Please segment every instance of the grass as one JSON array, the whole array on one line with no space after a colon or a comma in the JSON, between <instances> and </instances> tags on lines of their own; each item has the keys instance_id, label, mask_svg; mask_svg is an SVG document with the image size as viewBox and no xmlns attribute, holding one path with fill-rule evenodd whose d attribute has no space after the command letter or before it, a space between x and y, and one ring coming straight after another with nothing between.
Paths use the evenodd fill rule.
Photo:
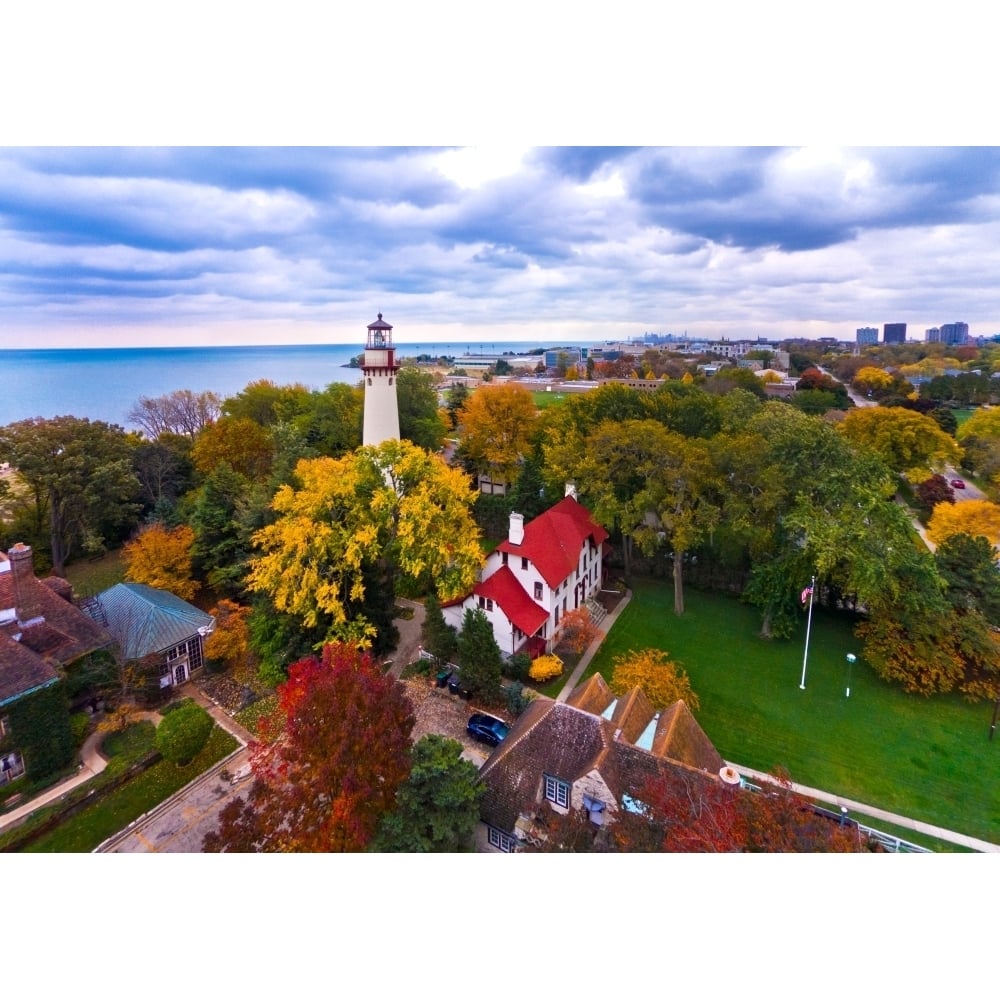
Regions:
<instances>
[{"instance_id":1,"label":"grass","mask_svg":"<svg viewBox=\"0 0 1000 1000\"><path fill-rule=\"evenodd\" d=\"M758 637L759 618L755 610L731 598L685 590L686 612L679 618L672 613L672 587L669 581L635 581L632 601L623 611L588 670L610 677L614 655L647 647L665 649L684 667L702 704L697 719L725 759L768 773L784 766L796 782L992 842L1000 842L1000 743L987 740L992 706L965 703L959 696L923 697L908 695L880 680L859 656L852 672L850 698L845 697L848 652L859 652L851 618L814 609L805 691L799 687L803 664L805 620L792 641L765 641Z\"/></svg>"},{"instance_id":2,"label":"grass","mask_svg":"<svg viewBox=\"0 0 1000 1000\"><path fill-rule=\"evenodd\" d=\"M124 577L124 566L120 550L107 553L98 559L90 560L84 559L71 563L66 569L66 575L77 597L89 597L94 596L122 581Z\"/></svg>"},{"instance_id":3,"label":"grass","mask_svg":"<svg viewBox=\"0 0 1000 1000\"><path fill-rule=\"evenodd\" d=\"M136 759L145 753L153 749L155 740L155 726L150 720L141 720L128 726L122 731L108 733L104 738L101 745L101 751L106 757L125 756Z\"/></svg>"},{"instance_id":4,"label":"grass","mask_svg":"<svg viewBox=\"0 0 1000 1000\"><path fill-rule=\"evenodd\" d=\"M64 822L60 826L25 849L25 853L71 853L92 851L104 841L159 804L234 750L238 745L234 737L215 726L205 747L190 764L180 767L162 760L82 812Z\"/></svg>"}]
</instances>

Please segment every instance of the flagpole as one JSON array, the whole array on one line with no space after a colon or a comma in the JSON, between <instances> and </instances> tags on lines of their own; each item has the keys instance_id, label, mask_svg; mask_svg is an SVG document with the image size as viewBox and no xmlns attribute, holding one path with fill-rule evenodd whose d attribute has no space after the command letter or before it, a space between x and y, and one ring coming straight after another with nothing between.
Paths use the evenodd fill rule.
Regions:
<instances>
[{"instance_id":1,"label":"flagpole","mask_svg":"<svg viewBox=\"0 0 1000 1000\"><path fill-rule=\"evenodd\" d=\"M807 620L807 628L805 640L805 646L803 662L802 675L800 683L800 689L804 690L806 686L805 682L806 674L809 642L811 627L811 621L815 584L815 576L812 576L809 591L809 606Z\"/></svg>"}]
</instances>

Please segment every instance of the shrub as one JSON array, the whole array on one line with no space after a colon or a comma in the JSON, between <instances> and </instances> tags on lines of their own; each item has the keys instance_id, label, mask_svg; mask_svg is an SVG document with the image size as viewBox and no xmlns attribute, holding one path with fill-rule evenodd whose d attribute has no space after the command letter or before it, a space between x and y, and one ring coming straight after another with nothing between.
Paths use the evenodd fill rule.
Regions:
<instances>
[{"instance_id":1,"label":"shrub","mask_svg":"<svg viewBox=\"0 0 1000 1000\"><path fill-rule=\"evenodd\" d=\"M563 671L563 662L556 654L546 654L536 659L532 664L529 670L529 678L536 683L544 683L560 675Z\"/></svg>"},{"instance_id":2,"label":"shrub","mask_svg":"<svg viewBox=\"0 0 1000 1000\"><path fill-rule=\"evenodd\" d=\"M85 741L90 727L91 717L85 712L77 712L70 715L70 726L75 746L79 749Z\"/></svg>"},{"instance_id":3,"label":"shrub","mask_svg":"<svg viewBox=\"0 0 1000 1000\"><path fill-rule=\"evenodd\" d=\"M514 681L506 687L504 692L508 709L515 718L520 715L531 701L535 693L530 689L525 689L523 684L519 681Z\"/></svg>"},{"instance_id":4,"label":"shrub","mask_svg":"<svg viewBox=\"0 0 1000 1000\"><path fill-rule=\"evenodd\" d=\"M529 672L531 665L531 660L527 653L520 652L511 657L504 665L504 671L505 675L518 682L523 682L529 679Z\"/></svg>"},{"instance_id":5,"label":"shrub","mask_svg":"<svg viewBox=\"0 0 1000 1000\"><path fill-rule=\"evenodd\" d=\"M179 766L183 766L189 763L205 745L211 733L214 723L206 710L197 704L192 703L178 707L165 716L156 731L155 745L165 759Z\"/></svg>"}]
</instances>

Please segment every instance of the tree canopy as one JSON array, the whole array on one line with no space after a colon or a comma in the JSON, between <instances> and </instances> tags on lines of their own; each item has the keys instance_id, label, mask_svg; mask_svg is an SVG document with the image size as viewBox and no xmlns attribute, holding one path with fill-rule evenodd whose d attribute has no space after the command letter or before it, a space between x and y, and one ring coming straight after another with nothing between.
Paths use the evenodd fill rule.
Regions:
<instances>
[{"instance_id":1,"label":"tree canopy","mask_svg":"<svg viewBox=\"0 0 1000 1000\"><path fill-rule=\"evenodd\" d=\"M368 617L359 610L370 585L381 587L380 601L392 608L397 575L433 588L444 601L471 591L483 559L478 543L478 532L470 513L476 495L465 475L409 442L399 440L362 448L340 459L320 458L301 461L296 468L297 486L286 485L279 489L272 504L277 519L256 533L254 540L261 554L251 562L249 589L267 594L278 611L295 615L309 628L327 619L330 637L370 642L373 630Z\"/></svg>"},{"instance_id":2,"label":"tree canopy","mask_svg":"<svg viewBox=\"0 0 1000 1000\"><path fill-rule=\"evenodd\" d=\"M135 442L119 426L68 415L47 419L38 417L0 427L0 460L11 463L28 492L42 532L47 527L49 549L55 574L64 575L66 562L76 550L99 552L107 541L116 542L134 526L138 511L139 482L131 466Z\"/></svg>"},{"instance_id":3,"label":"tree canopy","mask_svg":"<svg viewBox=\"0 0 1000 1000\"><path fill-rule=\"evenodd\" d=\"M345 644L325 645L320 659L313 655L292 665L286 682L277 687L281 722L277 730L268 733L269 741L251 745L251 762L255 779L245 799L237 798L223 809L219 829L205 836L203 850L211 852L357 852L368 848L384 817L397 807L397 795L411 771L410 738L414 722L413 711L400 683L390 676L384 675L370 657Z\"/></svg>"}]
</instances>

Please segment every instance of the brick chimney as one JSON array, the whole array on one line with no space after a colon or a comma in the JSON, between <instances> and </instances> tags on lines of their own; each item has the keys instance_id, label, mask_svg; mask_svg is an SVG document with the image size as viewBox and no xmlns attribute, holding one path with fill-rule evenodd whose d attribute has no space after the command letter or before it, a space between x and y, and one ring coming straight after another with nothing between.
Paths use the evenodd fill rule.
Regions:
<instances>
[{"instance_id":1,"label":"brick chimney","mask_svg":"<svg viewBox=\"0 0 1000 1000\"><path fill-rule=\"evenodd\" d=\"M509 522L509 531L508 540L511 544L518 545L522 544L524 537L524 517L521 513L511 512Z\"/></svg>"},{"instance_id":2,"label":"brick chimney","mask_svg":"<svg viewBox=\"0 0 1000 1000\"><path fill-rule=\"evenodd\" d=\"M34 574L32 548L18 541L7 553L10 563L15 603L15 611L18 622L22 625L44 617L44 613L39 586Z\"/></svg>"}]
</instances>

